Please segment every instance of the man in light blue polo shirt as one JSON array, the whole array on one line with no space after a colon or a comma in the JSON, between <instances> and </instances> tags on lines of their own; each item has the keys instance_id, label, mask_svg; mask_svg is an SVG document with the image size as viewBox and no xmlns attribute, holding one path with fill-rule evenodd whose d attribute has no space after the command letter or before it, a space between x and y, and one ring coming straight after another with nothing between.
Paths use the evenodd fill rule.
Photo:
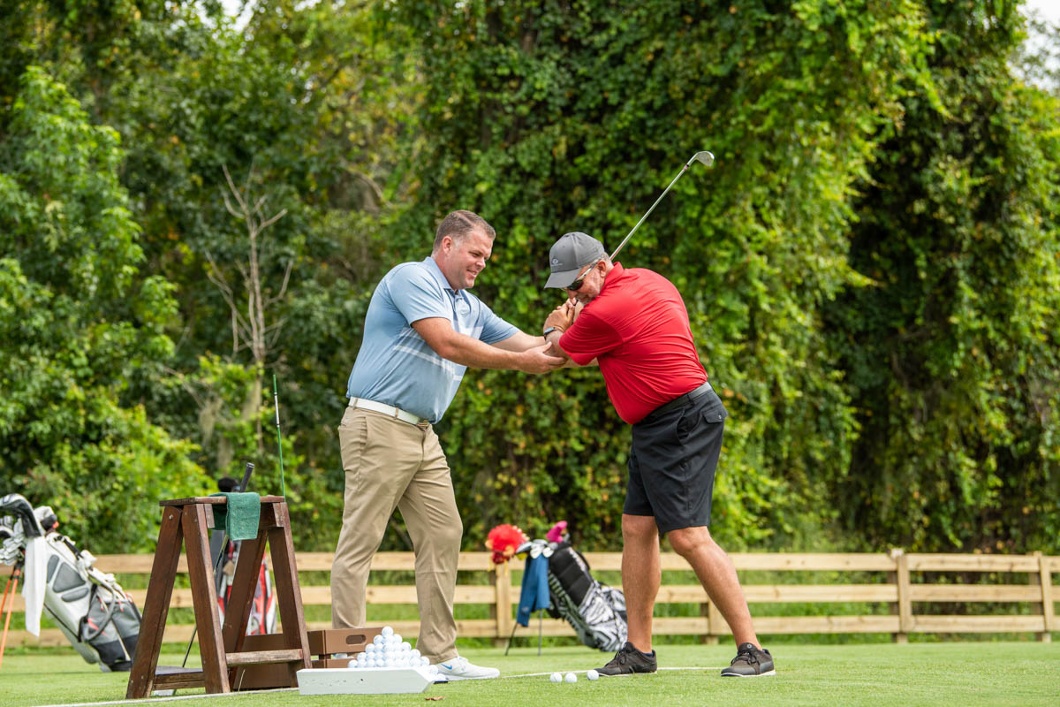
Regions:
<instances>
[{"instance_id":1,"label":"man in light blue polo shirt","mask_svg":"<svg viewBox=\"0 0 1060 707\"><path fill-rule=\"evenodd\" d=\"M431 256L420 262L401 263L384 276L374 292L366 316L363 342L350 375L347 392L350 402L338 429L345 476L344 515L331 575L333 626L340 629L366 626L366 594L370 566L395 509L400 509L414 547L420 626L417 648L449 680L498 677L499 670L475 666L457 654L453 609L462 527L447 461L432 425L440 420L453 399L467 368L509 369L541 374L563 366L565 359L547 354L548 344L501 319L469 291L491 254L496 231L483 219L470 211L451 212L438 227Z\"/></svg>"}]
</instances>

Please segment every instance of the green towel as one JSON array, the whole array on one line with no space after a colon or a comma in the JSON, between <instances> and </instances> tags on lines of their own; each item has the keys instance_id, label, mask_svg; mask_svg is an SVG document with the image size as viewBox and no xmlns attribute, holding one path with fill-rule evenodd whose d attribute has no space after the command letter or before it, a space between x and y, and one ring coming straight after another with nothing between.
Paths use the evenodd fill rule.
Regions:
<instances>
[{"instance_id":1,"label":"green towel","mask_svg":"<svg viewBox=\"0 0 1060 707\"><path fill-rule=\"evenodd\" d=\"M260 495L252 492L225 492L211 495L227 497L227 505L214 505L214 527L218 528L223 525L230 540L235 541L256 538L260 519Z\"/></svg>"}]
</instances>

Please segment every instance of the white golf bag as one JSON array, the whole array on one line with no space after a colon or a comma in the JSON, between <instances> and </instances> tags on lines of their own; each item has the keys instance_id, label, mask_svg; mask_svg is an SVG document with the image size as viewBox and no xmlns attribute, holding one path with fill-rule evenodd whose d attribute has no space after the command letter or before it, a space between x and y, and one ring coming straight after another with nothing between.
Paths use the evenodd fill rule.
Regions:
<instances>
[{"instance_id":1,"label":"white golf bag","mask_svg":"<svg viewBox=\"0 0 1060 707\"><path fill-rule=\"evenodd\" d=\"M20 494L9 494L0 499L0 525L5 529L0 534L0 563L22 567L26 564L29 540L43 537L43 543L34 543L35 552L44 552L44 576L32 585L44 590L43 609L87 662L99 665L103 672L130 670L141 625L141 616L135 605L111 574L104 573L94 567L95 557L87 551L78 549L70 538L57 532L58 522L52 509L46 506L35 508ZM28 607L34 597L26 596ZM31 586L28 573L25 587ZM30 615L27 608L27 629Z\"/></svg>"}]
</instances>

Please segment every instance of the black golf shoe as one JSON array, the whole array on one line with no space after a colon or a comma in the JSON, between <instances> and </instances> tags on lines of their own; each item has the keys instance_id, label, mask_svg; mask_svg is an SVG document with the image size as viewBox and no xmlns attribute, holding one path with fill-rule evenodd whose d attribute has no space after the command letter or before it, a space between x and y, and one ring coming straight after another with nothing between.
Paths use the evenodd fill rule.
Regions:
<instances>
[{"instance_id":1,"label":"black golf shoe","mask_svg":"<svg viewBox=\"0 0 1060 707\"><path fill-rule=\"evenodd\" d=\"M730 666L722 670L721 675L725 677L755 677L775 675L774 663L771 655L768 650L758 648L751 643L744 643L739 646L737 655L731 662Z\"/></svg>"},{"instance_id":2,"label":"black golf shoe","mask_svg":"<svg viewBox=\"0 0 1060 707\"><path fill-rule=\"evenodd\" d=\"M602 676L610 676L625 675L637 673L652 673L657 671L657 663L655 651L650 654L643 653L627 641L611 661L596 671Z\"/></svg>"}]
</instances>

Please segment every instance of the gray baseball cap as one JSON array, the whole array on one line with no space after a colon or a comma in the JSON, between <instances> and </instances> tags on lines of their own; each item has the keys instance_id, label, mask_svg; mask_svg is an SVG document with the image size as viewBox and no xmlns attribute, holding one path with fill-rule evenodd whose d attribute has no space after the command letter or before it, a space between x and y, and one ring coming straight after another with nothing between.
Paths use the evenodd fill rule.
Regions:
<instances>
[{"instance_id":1,"label":"gray baseball cap","mask_svg":"<svg viewBox=\"0 0 1060 707\"><path fill-rule=\"evenodd\" d=\"M544 288L565 288L573 282L581 269L607 255L602 243L596 239L582 232L570 232L562 236L550 249L550 267L551 273Z\"/></svg>"}]
</instances>

